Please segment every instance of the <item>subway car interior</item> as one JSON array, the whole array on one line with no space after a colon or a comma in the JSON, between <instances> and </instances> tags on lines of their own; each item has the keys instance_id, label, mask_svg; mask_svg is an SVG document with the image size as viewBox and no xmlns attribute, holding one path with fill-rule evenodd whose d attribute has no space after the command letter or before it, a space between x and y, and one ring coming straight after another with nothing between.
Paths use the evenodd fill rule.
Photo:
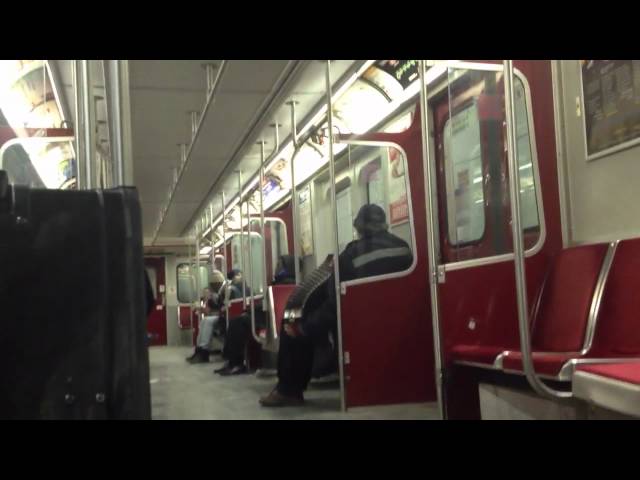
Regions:
<instances>
[{"instance_id":1,"label":"subway car interior","mask_svg":"<svg viewBox=\"0 0 640 480\"><path fill-rule=\"evenodd\" d=\"M0 298L0 419L280 420L296 419L483 420L625 420L640 416L640 60L0 60Z\"/></svg>"}]
</instances>

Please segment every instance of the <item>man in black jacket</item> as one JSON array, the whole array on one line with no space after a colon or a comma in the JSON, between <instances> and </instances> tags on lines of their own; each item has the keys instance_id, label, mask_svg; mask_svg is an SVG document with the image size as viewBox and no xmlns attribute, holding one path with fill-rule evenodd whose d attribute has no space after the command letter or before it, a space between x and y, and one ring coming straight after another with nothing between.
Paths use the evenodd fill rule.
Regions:
<instances>
[{"instance_id":1,"label":"man in black jacket","mask_svg":"<svg viewBox=\"0 0 640 480\"><path fill-rule=\"evenodd\" d=\"M270 394L260 399L262 406L281 406L300 405L304 403L303 393L309 383L313 362L314 343L325 339L329 332L337 333L337 325L335 289L335 280L333 274L323 287L319 288L307 302L301 321L295 325L285 324L280 339L280 348L278 356L278 384ZM388 227L384 210L376 204L367 204L361 208L353 224L359 236L358 240L349 243L339 258L340 281L345 281L406 270L411 266L413 259L411 249L405 241L388 232Z\"/></svg>"}]
</instances>

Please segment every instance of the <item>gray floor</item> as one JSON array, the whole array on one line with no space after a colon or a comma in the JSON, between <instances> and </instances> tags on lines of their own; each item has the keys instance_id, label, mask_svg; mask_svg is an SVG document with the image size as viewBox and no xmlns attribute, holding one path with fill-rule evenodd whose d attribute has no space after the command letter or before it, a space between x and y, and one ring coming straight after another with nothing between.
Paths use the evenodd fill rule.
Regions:
<instances>
[{"instance_id":1,"label":"gray floor","mask_svg":"<svg viewBox=\"0 0 640 480\"><path fill-rule=\"evenodd\" d=\"M162 420L185 420L189 419L220 420L262 419L266 420L303 419L307 420L320 419L378 419L421 420L434 419L438 416L435 404L408 404L388 406L354 408L345 413L340 412L339 394L338 389L312 385L305 394L306 403L305 407L273 408L262 408L258 402L259 397L269 392L275 384L275 378L257 378L253 375L244 375L229 377L221 377L212 373L221 363L218 355L208 364L189 365L185 359L193 350L186 347L153 347L150 349L152 408L152 418Z\"/></svg>"}]
</instances>

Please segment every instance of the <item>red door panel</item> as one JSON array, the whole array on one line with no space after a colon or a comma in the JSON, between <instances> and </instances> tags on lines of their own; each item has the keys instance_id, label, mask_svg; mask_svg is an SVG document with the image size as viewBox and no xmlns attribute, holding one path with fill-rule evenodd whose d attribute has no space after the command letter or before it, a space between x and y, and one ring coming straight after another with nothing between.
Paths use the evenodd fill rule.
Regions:
<instances>
[{"instance_id":1,"label":"red door panel","mask_svg":"<svg viewBox=\"0 0 640 480\"><path fill-rule=\"evenodd\" d=\"M412 127L405 132L394 134L375 134L360 136L359 140L393 142L405 150L407 172L410 184L416 242L413 248L417 263L413 271L402 277L349 286L341 299L343 347L349 358L349 363L345 365L346 403L347 407L431 401L436 400L433 340L427 272L427 263L424 190L421 146L420 113L416 111Z\"/></svg>"}]
</instances>

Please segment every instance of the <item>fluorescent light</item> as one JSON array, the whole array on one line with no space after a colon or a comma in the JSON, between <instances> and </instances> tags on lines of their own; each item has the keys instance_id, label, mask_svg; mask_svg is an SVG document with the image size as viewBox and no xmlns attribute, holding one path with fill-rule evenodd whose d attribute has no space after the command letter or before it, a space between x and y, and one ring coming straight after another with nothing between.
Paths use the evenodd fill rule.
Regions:
<instances>
[{"instance_id":1,"label":"fluorescent light","mask_svg":"<svg viewBox=\"0 0 640 480\"><path fill-rule=\"evenodd\" d=\"M212 247L210 246L205 246L200 249L200 254L202 255L206 255L210 253L212 249Z\"/></svg>"},{"instance_id":2,"label":"fluorescent light","mask_svg":"<svg viewBox=\"0 0 640 480\"><path fill-rule=\"evenodd\" d=\"M483 179L483 177L481 176L479 177L477 177L473 179L473 184L481 183Z\"/></svg>"},{"instance_id":3,"label":"fluorescent light","mask_svg":"<svg viewBox=\"0 0 640 480\"><path fill-rule=\"evenodd\" d=\"M523 165L519 167L519 170L525 170L532 167L532 164L530 163Z\"/></svg>"}]
</instances>

